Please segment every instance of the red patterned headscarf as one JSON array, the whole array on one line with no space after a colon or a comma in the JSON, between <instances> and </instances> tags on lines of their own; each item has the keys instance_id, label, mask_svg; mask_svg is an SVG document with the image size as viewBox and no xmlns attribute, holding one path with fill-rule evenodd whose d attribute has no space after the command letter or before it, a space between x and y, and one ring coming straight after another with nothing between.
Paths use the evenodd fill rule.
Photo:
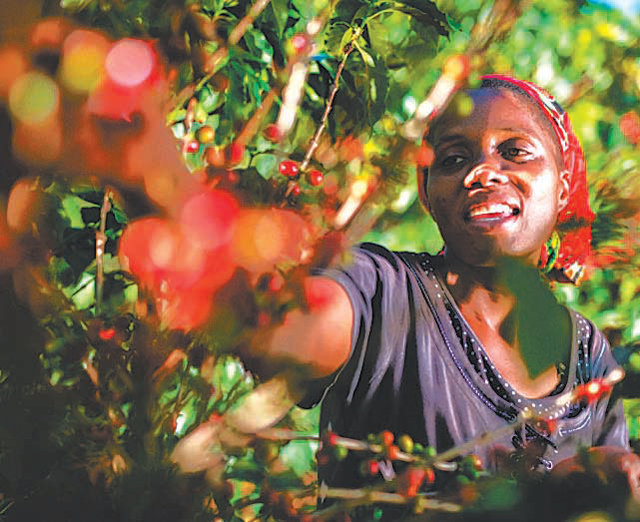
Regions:
<instances>
[{"instance_id":1,"label":"red patterned headscarf","mask_svg":"<svg viewBox=\"0 0 640 522\"><path fill-rule=\"evenodd\" d=\"M542 246L541 266L550 265L547 270L549 277L561 282L570 282L577 284L583 274L585 263L590 250L591 236L591 224L595 216L589 206L589 199L586 181L586 167L583 152L576 136L573 131L568 115L550 94L535 84L503 75L489 75L481 77L484 85L508 84L527 95L537 106L550 123L559 144L564 167L569 172L569 196L567 205L559 215L556 227L560 240L558 251L551 254L549 244ZM549 259L550 254L556 257L555 261Z\"/></svg>"}]
</instances>

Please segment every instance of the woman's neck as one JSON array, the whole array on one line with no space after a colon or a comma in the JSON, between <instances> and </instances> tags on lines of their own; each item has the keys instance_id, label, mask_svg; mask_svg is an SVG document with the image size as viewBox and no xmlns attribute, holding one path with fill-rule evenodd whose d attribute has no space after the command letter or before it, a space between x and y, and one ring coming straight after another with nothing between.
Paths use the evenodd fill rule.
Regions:
<instances>
[{"instance_id":1,"label":"woman's neck","mask_svg":"<svg viewBox=\"0 0 640 522\"><path fill-rule=\"evenodd\" d=\"M501 269L496 266L485 267L468 265L451 254L446 254L442 266L442 274L453 297L465 316L469 315L474 323L480 322L497 331L508 317L516 305L517 297L515 293L501 273Z\"/></svg>"}]
</instances>

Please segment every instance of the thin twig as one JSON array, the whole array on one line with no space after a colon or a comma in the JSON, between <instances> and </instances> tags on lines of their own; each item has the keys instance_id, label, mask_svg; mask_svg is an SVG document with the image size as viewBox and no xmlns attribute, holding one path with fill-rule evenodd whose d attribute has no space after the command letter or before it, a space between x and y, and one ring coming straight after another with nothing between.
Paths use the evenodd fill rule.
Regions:
<instances>
[{"instance_id":1,"label":"thin twig","mask_svg":"<svg viewBox=\"0 0 640 522\"><path fill-rule=\"evenodd\" d=\"M238 135L236 139L236 143L243 144L247 144L257 132L261 123L271 108L280 89L273 87L267 94L260 105Z\"/></svg>"},{"instance_id":2,"label":"thin twig","mask_svg":"<svg viewBox=\"0 0 640 522\"><path fill-rule=\"evenodd\" d=\"M435 456L433 462L448 461L471 451L476 447L485 445L500 438L506 434L510 433L522 425L525 421L520 415L515 422L492 431L486 432L466 442L458 445Z\"/></svg>"},{"instance_id":3,"label":"thin twig","mask_svg":"<svg viewBox=\"0 0 640 522\"><path fill-rule=\"evenodd\" d=\"M257 0L251 7L248 12L233 29L229 36L228 41L229 45L233 45L237 44L245 33L253 23L255 19L264 9L268 4L270 0Z\"/></svg>"},{"instance_id":4,"label":"thin twig","mask_svg":"<svg viewBox=\"0 0 640 522\"><path fill-rule=\"evenodd\" d=\"M319 140L325 130L329 115L332 109L334 100L339 87L339 82L344 68L348 58L355 46L348 44L345 49L343 58L340 63L336 72L332 89L329 95L320 124L308 148L304 158L300 166L300 171L304 172L308 166L313 154L319 145Z\"/></svg>"},{"instance_id":5,"label":"thin twig","mask_svg":"<svg viewBox=\"0 0 640 522\"><path fill-rule=\"evenodd\" d=\"M200 91L204 86L212 78L228 55L230 47L238 43L245 33L253 23L255 19L264 9L269 4L270 0L257 0L251 7L245 16L238 22L231 32L227 40L227 44L217 49L207 60L203 68L209 72L194 86L190 85L186 86L178 95L174 106L182 106L196 92Z\"/></svg>"},{"instance_id":6,"label":"thin twig","mask_svg":"<svg viewBox=\"0 0 640 522\"><path fill-rule=\"evenodd\" d=\"M401 494L382 491L369 488L352 489L340 488L326 488L322 493L324 497L343 500L325 509L317 511L312 514L312 518L321 520L328 519L335 515L352 509L360 505L376 503L380 503L400 505L408 505L416 503L416 498L406 496ZM448 512L459 512L462 508L459 504L421 497L419 500L421 505L425 509L436 510Z\"/></svg>"},{"instance_id":7,"label":"thin twig","mask_svg":"<svg viewBox=\"0 0 640 522\"><path fill-rule=\"evenodd\" d=\"M285 440L290 441L298 440L315 441L320 441L320 437L316 434L300 432L279 428L271 428L260 431L256 433L257 437L269 440L277 440L281 441Z\"/></svg>"},{"instance_id":8,"label":"thin twig","mask_svg":"<svg viewBox=\"0 0 640 522\"><path fill-rule=\"evenodd\" d=\"M196 90L199 90L217 71L219 66L228 55L230 47L238 43L253 23L257 16L264 10L271 0L257 0L250 8L246 15L238 22L229 35L226 45L216 50L206 63L205 68L209 70L206 76L200 81Z\"/></svg>"},{"instance_id":9,"label":"thin twig","mask_svg":"<svg viewBox=\"0 0 640 522\"><path fill-rule=\"evenodd\" d=\"M110 200L112 192L108 187L105 191L100 213L100 224L99 228L96 232L96 271L95 294L95 307L96 315L99 314L103 297L104 275L104 255L107 238L106 233L106 222L108 213L111 208L111 204Z\"/></svg>"}]
</instances>

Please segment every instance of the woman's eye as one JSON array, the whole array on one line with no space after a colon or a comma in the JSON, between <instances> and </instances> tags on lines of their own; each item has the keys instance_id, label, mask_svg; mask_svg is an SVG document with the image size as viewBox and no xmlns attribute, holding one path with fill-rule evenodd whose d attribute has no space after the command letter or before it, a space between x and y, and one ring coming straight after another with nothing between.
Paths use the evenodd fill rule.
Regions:
<instances>
[{"instance_id":1,"label":"woman's eye","mask_svg":"<svg viewBox=\"0 0 640 522\"><path fill-rule=\"evenodd\" d=\"M445 167L452 167L460 164L464 161L464 157L460 155L450 155L446 157L441 161L441 165Z\"/></svg>"},{"instance_id":2,"label":"woman's eye","mask_svg":"<svg viewBox=\"0 0 640 522\"><path fill-rule=\"evenodd\" d=\"M504 147L501 152L506 157L510 159L514 159L516 158L520 159L524 159L531 154L528 150L516 147L510 146L508 147Z\"/></svg>"}]
</instances>

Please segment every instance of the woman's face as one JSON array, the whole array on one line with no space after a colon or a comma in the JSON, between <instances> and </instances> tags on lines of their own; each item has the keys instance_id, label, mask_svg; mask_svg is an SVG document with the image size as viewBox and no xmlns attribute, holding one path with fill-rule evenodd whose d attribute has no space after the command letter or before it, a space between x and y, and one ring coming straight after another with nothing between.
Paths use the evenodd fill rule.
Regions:
<instances>
[{"instance_id":1,"label":"woman's face","mask_svg":"<svg viewBox=\"0 0 640 522\"><path fill-rule=\"evenodd\" d=\"M559 212L566 203L568 188L565 175L561 170L557 141L547 123L531 104L517 94L503 89L482 89L470 92L474 105L474 111L466 118L445 113L430 132L429 139L435 151L435 158L429 170L426 189L429 210L436 221L447 246L447 252L469 264L477 266L490 266L503 257L519 258L533 264L537 263L541 247L553 230Z\"/></svg>"}]
</instances>

